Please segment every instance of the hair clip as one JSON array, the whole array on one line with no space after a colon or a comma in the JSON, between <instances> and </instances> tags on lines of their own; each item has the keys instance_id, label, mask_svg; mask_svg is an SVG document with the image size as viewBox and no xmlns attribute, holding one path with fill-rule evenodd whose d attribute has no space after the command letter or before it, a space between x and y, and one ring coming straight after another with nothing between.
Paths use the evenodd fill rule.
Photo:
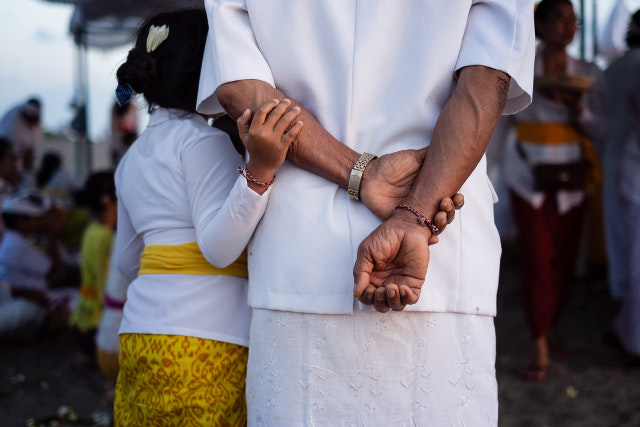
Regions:
<instances>
[{"instance_id":1,"label":"hair clip","mask_svg":"<svg viewBox=\"0 0 640 427\"><path fill-rule=\"evenodd\" d=\"M169 27L163 25L159 27L151 25L149 29L146 46L147 52L150 53L154 51L163 41L167 39L169 32Z\"/></svg>"},{"instance_id":2,"label":"hair clip","mask_svg":"<svg viewBox=\"0 0 640 427\"><path fill-rule=\"evenodd\" d=\"M133 88L128 84L119 84L115 91L116 100L119 106L123 106L128 103L131 99L133 95Z\"/></svg>"}]
</instances>

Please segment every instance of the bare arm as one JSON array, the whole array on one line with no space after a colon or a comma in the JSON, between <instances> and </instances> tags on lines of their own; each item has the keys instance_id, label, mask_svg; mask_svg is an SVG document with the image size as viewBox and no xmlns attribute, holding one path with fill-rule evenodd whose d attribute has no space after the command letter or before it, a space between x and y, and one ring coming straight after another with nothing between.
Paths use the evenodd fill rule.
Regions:
<instances>
[{"instance_id":1,"label":"bare arm","mask_svg":"<svg viewBox=\"0 0 640 427\"><path fill-rule=\"evenodd\" d=\"M361 154L343 144L326 131L304 107L267 83L259 80L241 80L223 84L218 88L217 95L221 105L231 117L238 118L247 108L254 112L258 106L271 99L290 99L293 106L298 106L301 110L298 119L305 125L287 151L287 160L299 167L333 182L347 190L351 170ZM372 212L382 219L388 218L393 212L394 207L406 197L423 162L427 149L420 150L406 150L381 156L370 162L363 174L360 193L362 200ZM434 220L439 229L443 230L453 219L456 210L463 205L463 196L459 194L451 200L449 195L440 202L440 211ZM430 244L437 243L438 237L434 236L429 239Z\"/></svg>"},{"instance_id":2,"label":"bare arm","mask_svg":"<svg viewBox=\"0 0 640 427\"><path fill-rule=\"evenodd\" d=\"M338 141L322 127L304 107L267 83L259 80L241 80L224 84L218 88L217 94L221 105L235 120L248 108L253 112L259 106L272 99L291 99L292 105L302 107L298 119L304 123L304 127L290 148L287 154L287 159L295 165L338 184L341 188L346 189L348 185L350 171L360 154Z\"/></svg>"},{"instance_id":3,"label":"bare arm","mask_svg":"<svg viewBox=\"0 0 640 427\"><path fill-rule=\"evenodd\" d=\"M461 70L457 87L440 114L425 161L405 203L416 208L430 219L437 211L439 203L445 195L455 194L478 164L488 146L492 134L506 102L510 79L505 73L482 66L471 66ZM405 212L398 212L404 217L411 217Z\"/></svg>"},{"instance_id":4,"label":"bare arm","mask_svg":"<svg viewBox=\"0 0 640 427\"><path fill-rule=\"evenodd\" d=\"M505 105L510 81L506 73L480 66L472 66L461 70L457 87L440 114L424 163L415 182L404 202L430 219L438 210L440 201L446 194L454 194L463 184L477 165L488 145L493 131ZM427 228L418 224L413 213L402 210L397 211L368 236L360 246L354 270L355 287L353 294L366 304L373 304L378 311L385 311L389 309L402 310L405 305L417 302L426 274L429 257L427 241L431 233Z\"/></svg>"}]
</instances>

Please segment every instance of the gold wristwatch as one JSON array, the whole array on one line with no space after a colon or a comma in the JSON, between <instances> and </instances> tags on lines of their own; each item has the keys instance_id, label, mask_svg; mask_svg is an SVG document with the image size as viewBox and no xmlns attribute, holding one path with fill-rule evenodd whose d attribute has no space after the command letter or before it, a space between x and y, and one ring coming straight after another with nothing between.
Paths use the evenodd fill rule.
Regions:
<instances>
[{"instance_id":1,"label":"gold wristwatch","mask_svg":"<svg viewBox=\"0 0 640 427\"><path fill-rule=\"evenodd\" d=\"M353 166L350 176L348 186L348 192L350 199L355 200L360 200L359 192L360 188L361 179L365 168L370 161L378 157L374 155L369 153L363 153Z\"/></svg>"}]
</instances>

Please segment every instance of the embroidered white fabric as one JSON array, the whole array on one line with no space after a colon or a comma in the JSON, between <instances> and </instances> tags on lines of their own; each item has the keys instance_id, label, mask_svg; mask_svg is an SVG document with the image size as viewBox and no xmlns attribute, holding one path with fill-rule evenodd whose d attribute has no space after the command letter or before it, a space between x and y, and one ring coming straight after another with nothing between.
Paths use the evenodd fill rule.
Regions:
<instances>
[{"instance_id":1,"label":"embroidered white fabric","mask_svg":"<svg viewBox=\"0 0 640 427\"><path fill-rule=\"evenodd\" d=\"M321 315L254 309L251 330L251 347L249 359L247 384L248 426L416 426L497 426L498 401L495 371L495 334L493 316L424 312L391 312L383 314L372 311L354 311L354 315Z\"/></svg>"}]
</instances>

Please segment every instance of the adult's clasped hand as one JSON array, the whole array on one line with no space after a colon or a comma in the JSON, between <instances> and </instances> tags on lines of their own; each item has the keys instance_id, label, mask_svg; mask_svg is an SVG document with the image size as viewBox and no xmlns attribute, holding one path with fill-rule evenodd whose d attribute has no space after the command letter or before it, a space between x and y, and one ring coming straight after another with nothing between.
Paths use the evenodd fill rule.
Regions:
<instances>
[{"instance_id":1,"label":"adult's clasped hand","mask_svg":"<svg viewBox=\"0 0 640 427\"><path fill-rule=\"evenodd\" d=\"M409 217L401 214L393 216L385 221L368 236L359 246L357 258L354 267L354 295L361 302L368 305L373 305L377 312L386 312L390 309L397 311L403 310L406 305L417 303L420 291L425 279L429 257L429 243L430 231Z\"/></svg>"},{"instance_id":2,"label":"adult's clasped hand","mask_svg":"<svg viewBox=\"0 0 640 427\"><path fill-rule=\"evenodd\" d=\"M427 148L420 150L409 150L388 154L371 161L365 171L361 193L363 202L384 221L381 225L368 236L359 246L357 259L353 269L354 279L354 295L362 304L373 305L378 312L386 312L390 309L397 311L403 310L406 305L414 304L419 300L420 290L425 280L429 257L429 245L438 243L439 237L419 223L410 212L397 212L394 208L406 198L424 159ZM455 211L464 206L464 196L459 193L450 198L446 197L441 200L438 211L431 220L440 233L455 219Z\"/></svg>"}]
</instances>

